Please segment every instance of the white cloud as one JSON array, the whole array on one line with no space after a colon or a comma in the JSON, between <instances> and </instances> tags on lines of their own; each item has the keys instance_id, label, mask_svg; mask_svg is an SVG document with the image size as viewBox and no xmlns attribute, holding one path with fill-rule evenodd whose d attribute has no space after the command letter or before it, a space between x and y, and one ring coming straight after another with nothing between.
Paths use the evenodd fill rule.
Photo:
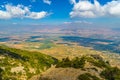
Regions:
<instances>
[{"instance_id":1,"label":"white cloud","mask_svg":"<svg viewBox=\"0 0 120 80\"><path fill-rule=\"evenodd\" d=\"M40 19L46 16L47 16L47 12L43 11L36 13L37 12L32 12L26 17L30 18L35 19Z\"/></svg>"},{"instance_id":2,"label":"white cloud","mask_svg":"<svg viewBox=\"0 0 120 80\"><path fill-rule=\"evenodd\" d=\"M31 2L36 2L41 1L46 4L51 5L52 1L50 0L28 0Z\"/></svg>"},{"instance_id":3,"label":"white cloud","mask_svg":"<svg viewBox=\"0 0 120 80\"><path fill-rule=\"evenodd\" d=\"M11 18L11 16L8 12L0 10L0 19L7 19Z\"/></svg>"},{"instance_id":4,"label":"white cloud","mask_svg":"<svg viewBox=\"0 0 120 80\"><path fill-rule=\"evenodd\" d=\"M39 12L31 12L29 8L30 7L28 7L21 5L14 6L9 4L6 4L5 6L5 10L3 11L4 10L0 10L0 19L4 19L17 18L28 18L35 19L39 19L43 18L47 16L47 12L43 11Z\"/></svg>"},{"instance_id":5,"label":"white cloud","mask_svg":"<svg viewBox=\"0 0 120 80\"><path fill-rule=\"evenodd\" d=\"M29 8L27 7L22 6L24 5L11 6L13 5L5 5L6 11L7 12L10 14L12 15L10 16L17 17L24 17L25 14L29 13Z\"/></svg>"},{"instance_id":6,"label":"white cloud","mask_svg":"<svg viewBox=\"0 0 120 80\"><path fill-rule=\"evenodd\" d=\"M70 0L71 5L72 4L76 4L76 0Z\"/></svg>"},{"instance_id":7,"label":"white cloud","mask_svg":"<svg viewBox=\"0 0 120 80\"><path fill-rule=\"evenodd\" d=\"M74 6L72 11L70 12L70 16L73 17L79 17L92 18L96 17L109 16L115 16L120 17L120 0L114 0L110 2L106 3L108 4L102 5L96 0L94 0L94 4L87 0L78 0L80 1L72 5ZM73 1L75 0L71 0Z\"/></svg>"},{"instance_id":8,"label":"white cloud","mask_svg":"<svg viewBox=\"0 0 120 80\"><path fill-rule=\"evenodd\" d=\"M43 2L50 5L51 3L51 1L49 0L43 0Z\"/></svg>"}]
</instances>

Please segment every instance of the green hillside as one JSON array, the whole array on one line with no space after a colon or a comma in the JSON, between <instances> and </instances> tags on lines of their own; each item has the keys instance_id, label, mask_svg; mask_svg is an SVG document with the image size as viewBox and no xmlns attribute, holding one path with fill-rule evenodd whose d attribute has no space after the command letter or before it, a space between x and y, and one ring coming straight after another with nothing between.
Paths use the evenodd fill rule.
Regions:
<instances>
[{"instance_id":1,"label":"green hillside","mask_svg":"<svg viewBox=\"0 0 120 80\"><path fill-rule=\"evenodd\" d=\"M11 48L4 46L0 46L0 80L37 80L120 80L120 69L116 67L112 67L110 63L101 56L97 54L82 55L78 57L70 58L69 57L63 58L64 59L57 61L59 60L55 58L39 52L36 52L23 50L12 48ZM51 68L51 65L55 65L53 66Z\"/></svg>"},{"instance_id":2,"label":"green hillside","mask_svg":"<svg viewBox=\"0 0 120 80\"><path fill-rule=\"evenodd\" d=\"M34 75L39 74L44 71L50 67L52 66L50 65L57 63L57 59L54 58L50 56L37 52L32 52L24 50L17 49L13 48L9 48L5 46L0 46L0 78L3 80L26 80L30 78Z\"/></svg>"},{"instance_id":3,"label":"green hillside","mask_svg":"<svg viewBox=\"0 0 120 80\"><path fill-rule=\"evenodd\" d=\"M120 80L120 69L116 67L112 67L109 63L108 61L104 60L101 56L97 55L88 55L86 56L76 57L72 59L69 59L69 57L65 58L64 58L56 64L56 66L48 70L44 73L41 76L39 80Z\"/></svg>"}]
</instances>

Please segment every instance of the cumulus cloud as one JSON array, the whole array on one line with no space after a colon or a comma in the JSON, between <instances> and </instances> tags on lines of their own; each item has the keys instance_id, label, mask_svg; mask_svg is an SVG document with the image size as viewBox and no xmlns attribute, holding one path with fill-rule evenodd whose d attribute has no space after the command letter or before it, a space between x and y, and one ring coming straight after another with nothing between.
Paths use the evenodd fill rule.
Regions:
<instances>
[{"instance_id":1,"label":"cumulus cloud","mask_svg":"<svg viewBox=\"0 0 120 80\"><path fill-rule=\"evenodd\" d=\"M76 0L70 0L71 5L72 4L76 4Z\"/></svg>"},{"instance_id":2,"label":"cumulus cloud","mask_svg":"<svg viewBox=\"0 0 120 80\"><path fill-rule=\"evenodd\" d=\"M0 10L0 19L6 19L11 18L11 16L8 12Z\"/></svg>"},{"instance_id":3,"label":"cumulus cloud","mask_svg":"<svg viewBox=\"0 0 120 80\"><path fill-rule=\"evenodd\" d=\"M51 3L51 1L49 0L43 0L43 2L50 5Z\"/></svg>"},{"instance_id":4,"label":"cumulus cloud","mask_svg":"<svg viewBox=\"0 0 120 80\"><path fill-rule=\"evenodd\" d=\"M96 0L94 0L94 3L89 2L91 1L85 0L79 0L79 2L74 1L76 0L70 0L73 1L74 5L73 3L73 8L71 12L70 11L70 16L73 17L77 17L92 18L96 17L109 16L115 16L120 17L120 0L114 0L105 4L106 5L102 5Z\"/></svg>"},{"instance_id":5,"label":"cumulus cloud","mask_svg":"<svg viewBox=\"0 0 120 80\"><path fill-rule=\"evenodd\" d=\"M37 13L36 12L32 12L27 16L26 17L34 19L40 19L46 16L47 14L47 12L43 11Z\"/></svg>"},{"instance_id":6,"label":"cumulus cloud","mask_svg":"<svg viewBox=\"0 0 120 80\"><path fill-rule=\"evenodd\" d=\"M38 12L31 12L29 8L30 7L28 7L21 5L14 6L9 4L7 4L4 6L5 10L0 10L0 19L4 19L17 18L27 18L36 19L40 19L46 17L48 13L44 11Z\"/></svg>"}]
</instances>

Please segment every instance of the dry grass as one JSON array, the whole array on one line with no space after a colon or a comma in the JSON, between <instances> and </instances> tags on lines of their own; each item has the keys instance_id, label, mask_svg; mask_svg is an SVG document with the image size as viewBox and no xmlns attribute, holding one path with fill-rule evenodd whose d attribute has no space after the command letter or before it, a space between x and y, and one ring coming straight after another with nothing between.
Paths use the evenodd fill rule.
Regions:
<instances>
[{"instance_id":1,"label":"dry grass","mask_svg":"<svg viewBox=\"0 0 120 80\"><path fill-rule=\"evenodd\" d=\"M101 80L105 80L103 79L99 76L99 73L91 69L90 70L86 70L71 68L58 68L52 67L45 72L41 74L41 78L45 79L43 78L49 78L51 80L77 80L77 77L82 74L87 73L89 73L100 78Z\"/></svg>"}]
</instances>

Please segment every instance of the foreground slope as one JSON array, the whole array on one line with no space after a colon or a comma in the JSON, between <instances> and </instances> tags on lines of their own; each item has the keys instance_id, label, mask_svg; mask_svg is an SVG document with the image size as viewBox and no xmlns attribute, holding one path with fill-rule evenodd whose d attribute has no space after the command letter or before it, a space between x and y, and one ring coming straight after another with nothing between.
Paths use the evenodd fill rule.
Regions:
<instances>
[{"instance_id":1,"label":"foreground slope","mask_svg":"<svg viewBox=\"0 0 120 80\"><path fill-rule=\"evenodd\" d=\"M68 57L63 59L61 60L63 61L58 62L57 65L51 68L45 72L43 73L42 74L39 79L40 80L120 80L120 69L116 67L112 67L109 63L108 61L104 60L101 56L97 55L88 55L86 56L76 57L70 60Z\"/></svg>"},{"instance_id":2,"label":"foreground slope","mask_svg":"<svg viewBox=\"0 0 120 80\"><path fill-rule=\"evenodd\" d=\"M111 64L107 58L102 55L95 53L94 52L94 51L81 48L83 50L85 50L84 54L77 56L78 55L74 56L71 57L69 53L69 57L59 58L59 61L55 58L39 52L37 52L22 50L13 48L9 48L5 46L0 46L0 80L120 80L120 69L112 65ZM66 47L60 47L58 51L61 52L60 48L64 48L66 51ZM92 54L88 54L88 52L90 53ZM73 54L72 51L71 54ZM118 67L120 66L118 65L117 65ZM70 48L69 49L71 52ZM50 66L53 65L52 67ZM63 55L62 53L61 55ZM77 52L76 53L77 55Z\"/></svg>"},{"instance_id":3,"label":"foreground slope","mask_svg":"<svg viewBox=\"0 0 120 80\"><path fill-rule=\"evenodd\" d=\"M34 75L39 74L49 68L51 65L56 63L57 61L58 60L54 58L44 54L37 52L31 52L24 50L17 49L13 48L9 48L5 46L0 46L0 75L1 79L0 80L2 79L5 80L26 80L33 76Z\"/></svg>"}]
</instances>

